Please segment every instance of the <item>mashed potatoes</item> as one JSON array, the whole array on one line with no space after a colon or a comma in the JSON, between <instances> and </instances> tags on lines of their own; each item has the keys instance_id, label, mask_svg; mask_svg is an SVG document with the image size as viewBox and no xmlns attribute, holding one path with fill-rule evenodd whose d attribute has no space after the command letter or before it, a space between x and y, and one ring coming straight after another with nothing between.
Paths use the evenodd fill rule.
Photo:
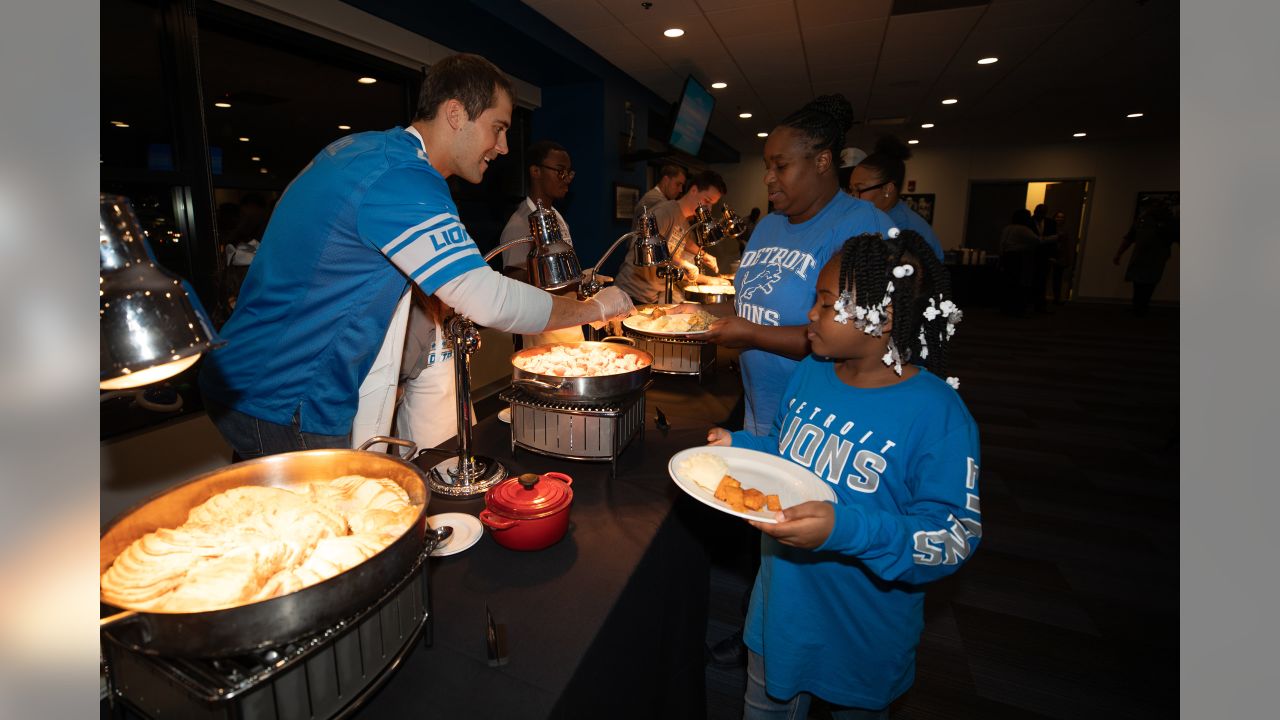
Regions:
<instances>
[{"instance_id":1,"label":"mashed potatoes","mask_svg":"<svg viewBox=\"0 0 1280 720\"><path fill-rule=\"evenodd\" d=\"M680 463L678 470L682 477L704 488L709 492L714 493L723 477L728 473L728 466L722 458L714 454L708 453L700 453L692 455Z\"/></svg>"}]
</instances>

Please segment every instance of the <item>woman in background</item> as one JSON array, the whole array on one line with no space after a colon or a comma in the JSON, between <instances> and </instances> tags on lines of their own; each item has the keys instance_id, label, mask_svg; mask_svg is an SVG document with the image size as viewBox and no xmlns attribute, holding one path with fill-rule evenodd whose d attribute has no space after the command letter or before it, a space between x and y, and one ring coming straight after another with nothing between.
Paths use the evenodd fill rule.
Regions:
<instances>
[{"instance_id":1,"label":"woman in background","mask_svg":"<svg viewBox=\"0 0 1280 720\"><path fill-rule=\"evenodd\" d=\"M857 198L871 202L880 210L888 215L898 229L915 231L923 237L940 261L943 257L943 252L939 241L930 224L900 200L901 189L904 185L905 171L905 160L910 158L911 152L897 137L885 136L877 140L873 153L860 161L851 174L848 187L850 194Z\"/></svg>"}]
</instances>

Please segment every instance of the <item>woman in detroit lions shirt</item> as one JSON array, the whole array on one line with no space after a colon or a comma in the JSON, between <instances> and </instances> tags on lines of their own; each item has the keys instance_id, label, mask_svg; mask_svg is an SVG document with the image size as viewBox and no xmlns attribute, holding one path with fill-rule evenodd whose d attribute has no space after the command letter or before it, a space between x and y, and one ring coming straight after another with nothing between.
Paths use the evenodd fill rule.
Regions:
<instances>
[{"instance_id":1,"label":"woman in detroit lions shirt","mask_svg":"<svg viewBox=\"0 0 1280 720\"><path fill-rule=\"evenodd\" d=\"M842 95L821 95L784 119L765 143L765 181L774 211L757 223L735 277L736 316L717 321L703 338L727 347L744 349L740 356L746 404L744 430L755 435L766 435L782 401L782 392L799 360L809 352L805 334L806 314L814 302L817 273L847 238L868 232L886 234L893 222L870 203L852 198L840 191L836 159L853 120L852 107Z\"/></svg>"}]
</instances>

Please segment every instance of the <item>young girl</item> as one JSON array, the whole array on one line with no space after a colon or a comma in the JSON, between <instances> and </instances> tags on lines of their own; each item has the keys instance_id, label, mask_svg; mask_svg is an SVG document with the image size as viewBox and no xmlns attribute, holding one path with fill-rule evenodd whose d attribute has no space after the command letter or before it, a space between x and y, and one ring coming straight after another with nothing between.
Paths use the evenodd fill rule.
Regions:
<instances>
[{"instance_id":1,"label":"young girl","mask_svg":"<svg viewBox=\"0 0 1280 720\"><path fill-rule=\"evenodd\" d=\"M891 231L889 240L870 234L850 239L820 272L807 332L813 350L793 374L769 436L712 428L707 442L771 452L800 464L831 485L839 502L807 502L779 511L776 524L750 523L762 532L762 560L752 593L744 636L749 652L745 718L805 717L812 695L831 703L836 718L887 717L887 706L913 684L915 651L923 625L924 584L950 574L974 551L981 535L978 490L978 435L976 425L954 388L959 381L940 378L946 344L962 314L949 298L949 279L935 254L917 233Z\"/></svg>"}]
</instances>

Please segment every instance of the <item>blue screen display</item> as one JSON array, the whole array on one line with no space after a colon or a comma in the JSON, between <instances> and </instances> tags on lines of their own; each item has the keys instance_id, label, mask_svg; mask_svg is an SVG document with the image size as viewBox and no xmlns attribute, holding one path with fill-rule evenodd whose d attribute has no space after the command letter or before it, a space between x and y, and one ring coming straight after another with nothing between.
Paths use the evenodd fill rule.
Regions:
<instances>
[{"instance_id":1,"label":"blue screen display","mask_svg":"<svg viewBox=\"0 0 1280 720\"><path fill-rule=\"evenodd\" d=\"M715 102L711 93L690 76L686 83L683 95L673 125L670 142L670 146L692 155L698 155Z\"/></svg>"}]
</instances>

